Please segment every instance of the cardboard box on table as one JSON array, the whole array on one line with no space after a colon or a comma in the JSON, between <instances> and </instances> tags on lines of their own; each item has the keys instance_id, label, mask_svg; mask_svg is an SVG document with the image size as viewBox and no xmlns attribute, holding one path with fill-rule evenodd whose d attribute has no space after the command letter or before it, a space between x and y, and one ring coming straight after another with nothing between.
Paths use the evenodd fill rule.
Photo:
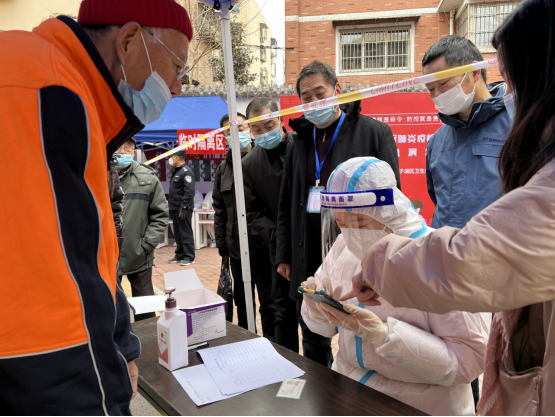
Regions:
<instances>
[{"instance_id":1,"label":"cardboard box on table","mask_svg":"<svg viewBox=\"0 0 555 417\"><path fill-rule=\"evenodd\" d=\"M194 269L187 270L172 272L164 274L165 287L175 287L176 289L173 295L176 300L178 309L187 314L188 346L226 336L225 301L222 297L204 288ZM158 311L164 312L166 295L127 298L134 314L148 313Z\"/></svg>"}]
</instances>

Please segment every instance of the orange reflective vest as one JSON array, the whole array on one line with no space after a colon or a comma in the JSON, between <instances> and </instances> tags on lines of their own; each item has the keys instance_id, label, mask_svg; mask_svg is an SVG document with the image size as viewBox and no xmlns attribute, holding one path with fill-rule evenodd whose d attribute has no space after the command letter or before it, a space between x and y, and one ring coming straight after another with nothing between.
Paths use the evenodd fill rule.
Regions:
<instances>
[{"instance_id":1,"label":"orange reflective vest","mask_svg":"<svg viewBox=\"0 0 555 417\"><path fill-rule=\"evenodd\" d=\"M0 309L0 415L4 401L6 409L17 414L127 414L131 391L127 362L139 356L141 344L131 332L128 306L123 292L117 288L116 268L118 249L107 184L107 156L144 127L124 102L107 67L86 32L72 19L60 17L45 21L31 32L11 31L0 33L0 143L3 169L7 176L0 184L0 243L0 273L2 284Z\"/></svg>"}]
</instances>

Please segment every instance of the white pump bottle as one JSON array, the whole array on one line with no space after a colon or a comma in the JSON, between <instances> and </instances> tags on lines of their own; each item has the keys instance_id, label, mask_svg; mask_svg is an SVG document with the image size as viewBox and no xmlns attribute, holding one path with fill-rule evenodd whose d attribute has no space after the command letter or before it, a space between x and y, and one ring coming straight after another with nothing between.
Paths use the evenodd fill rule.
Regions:
<instances>
[{"instance_id":1,"label":"white pump bottle","mask_svg":"<svg viewBox=\"0 0 555 417\"><path fill-rule=\"evenodd\" d=\"M164 290L168 297L165 303L165 310L158 320L157 325L158 350L159 364L171 371L184 367L188 365L187 323L187 315L178 309L176 301L171 294L175 291L175 287L169 287Z\"/></svg>"}]
</instances>

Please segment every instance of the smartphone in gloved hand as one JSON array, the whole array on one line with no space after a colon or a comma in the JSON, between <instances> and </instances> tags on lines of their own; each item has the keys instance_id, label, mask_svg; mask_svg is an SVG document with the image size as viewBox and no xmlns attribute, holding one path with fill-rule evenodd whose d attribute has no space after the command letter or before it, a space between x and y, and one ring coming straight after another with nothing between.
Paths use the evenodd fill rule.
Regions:
<instances>
[{"instance_id":1,"label":"smartphone in gloved hand","mask_svg":"<svg viewBox=\"0 0 555 417\"><path fill-rule=\"evenodd\" d=\"M327 294L325 290L321 290L317 292L312 291L308 290L301 286L298 290L298 292L309 297L313 301L317 303L324 303L329 305L341 311L346 314L350 314L344 309L343 304L333 298Z\"/></svg>"}]
</instances>

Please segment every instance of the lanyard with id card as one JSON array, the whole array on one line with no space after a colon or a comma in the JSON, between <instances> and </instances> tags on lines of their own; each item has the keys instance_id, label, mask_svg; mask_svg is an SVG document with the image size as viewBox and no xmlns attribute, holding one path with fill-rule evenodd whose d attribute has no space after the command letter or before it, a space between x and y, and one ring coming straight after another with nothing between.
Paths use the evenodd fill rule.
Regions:
<instances>
[{"instance_id":1,"label":"lanyard with id card","mask_svg":"<svg viewBox=\"0 0 555 417\"><path fill-rule=\"evenodd\" d=\"M320 214L320 206L321 202L320 197L321 190L325 190L325 187L319 186L321 170L324 164L326 159L334 145L343 122L345 118L345 113L342 113L339 123L336 129L326 155L320 164L317 148L316 139L316 128L314 128L313 135L315 151L316 171L316 185L309 188L309 193L307 207L307 213Z\"/></svg>"}]
</instances>

